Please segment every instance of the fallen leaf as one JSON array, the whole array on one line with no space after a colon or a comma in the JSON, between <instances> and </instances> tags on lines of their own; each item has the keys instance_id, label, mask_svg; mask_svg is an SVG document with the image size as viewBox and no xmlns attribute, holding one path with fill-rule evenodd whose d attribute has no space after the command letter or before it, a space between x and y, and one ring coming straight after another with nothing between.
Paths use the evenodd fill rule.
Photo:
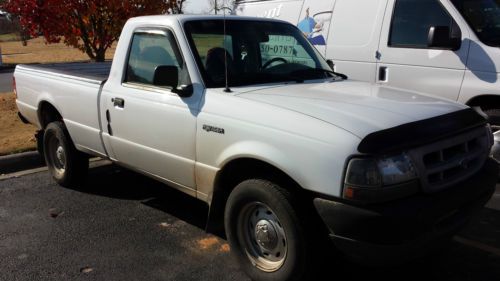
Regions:
<instances>
[{"instance_id":1,"label":"fallen leaf","mask_svg":"<svg viewBox=\"0 0 500 281\"><path fill-rule=\"evenodd\" d=\"M87 274L93 271L93 268L89 267L84 267L80 269L80 272L86 274Z\"/></svg>"},{"instance_id":2,"label":"fallen leaf","mask_svg":"<svg viewBox=\"0 0 500 281\"><path fill-rule=\"evenodd\" d=\"M214 246L219 243L218 239L214 237L209 237L211 238L206 238L198 240L197 245L198 243L199 248L203 250L206 250L213 247Z\"/></svg>"},{"instance_id":3,"label":"fallen leaf","mask_svg":"<svg viewBox=\"0 0 500 281\"><path fill-rule=\"evenodd\" d=\"M164 222L163 222L159 224L160 227L167 228L171 226L171 224Z\"/></svg>"},{"instance_id":4,"label":"fallen leaf","mask_svg":"<svg viewBox=\"0 0 500 281\"><path fill-rule=\"evenodd\" d=\"M230 251L230 246L226 243L222 245L221 245L219 249L219 253L220 252L226 253Z\"/></svg>"},{"instance_id":5,"label":"fallen leaf","mask_svg":"<svg viewBox=\"0 0 500 281\"><path fill-rule=\"evenodd\" d=\"M56 218L62 215L63 214L65 213L61 211L59 211L59 210L55 208L51 208L50 210L49 208L49 213L50 217L55 218Z\"/></svg>"}]
</instances>

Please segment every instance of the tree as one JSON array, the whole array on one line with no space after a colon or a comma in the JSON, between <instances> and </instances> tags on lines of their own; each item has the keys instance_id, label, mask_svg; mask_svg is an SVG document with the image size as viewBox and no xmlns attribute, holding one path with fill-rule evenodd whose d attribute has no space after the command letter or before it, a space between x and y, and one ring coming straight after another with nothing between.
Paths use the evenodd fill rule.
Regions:
<instances>
[{"instance_id":1,"label":"tree","mask_svg":"<svg viewBox=\"0 0 500 281\"><path fill-rule=\"evenodd\" d=\"M169 2L169 5L168 12L172 14L183 14L184 4L187 1L185 0L172 0L167 2Z\"/></svg>"},{"instance_id":2,"label":"tree","mask_svg":"<svg viewBox=\"0 0 500 281\"><path fill-rule=\"evenodd\" d=\"M94 61L104 61L106 51L119 37L121 30L127 19L137 16L170 13L182 13L183 3L187 0L128 0L124 1L112 0L5 0L0 9L4 9L19 18L21 26L34 37L42 33L47 43L57 43L62 41L67 45L77 48L84 52Z\"/></svg>"},{"instance_id":3,"label":"tree","mask_svg":"<svg viewBox=\"0 0 500 281\"><path fill-rule=\"evenodd\" d=\"M235 4L235 0L209 0L209 6L210 8L209 13L219 14L224 12L224 9L226 9L226 13L232 13Z\"/></svg>"}]
</instances>

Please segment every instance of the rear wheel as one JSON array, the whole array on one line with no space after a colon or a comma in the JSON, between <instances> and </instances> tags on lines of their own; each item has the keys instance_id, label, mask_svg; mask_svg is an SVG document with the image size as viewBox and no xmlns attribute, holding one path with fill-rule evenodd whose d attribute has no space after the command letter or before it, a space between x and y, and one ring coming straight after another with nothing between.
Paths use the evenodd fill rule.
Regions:
<instances>
[{"instance_id":1,"label":"rear wheel","mask_svg":"<svg viewBox=\"0 0 500 281\"><path fill-rule=\"evenodd\" d=\"M46 163L51 174L57 183L63 186L68 187L81 184L87 174L89 162L88 160L88 156L76 149L70 138L66 128L63 122L58 121L50 123L46 128L43 139L43 149Z\"/></svg>"},{"instance_id":2,"label":"rear wheel","mask_svg":"<svg viewBox=\"0 0 500 281\"><path fill-rule=\"evenodd\" d=\"M299 205L294 195L273 182L259 179L242 181L232 192L227 202L225 214L225 226L227 237L233 253L238 260L242 268L252 280L272 280L276 281L295 280L302 280L310 268L312 240L308 239L305 224L306 220L300 218ZM310 234L318 229L309 229Z\"/></svg>"},{"instance_id":3,"label":"rear wheel","mask_svg":"<svg viewBox=\"0 0 500 281\"><path fill-rule=\"evenodd\" d=\"M37 144L37 150L39 154L40 160L42 163L43 164L45 163L44 152L44 145L43 141L44 131L42 130L36 132L35 137Z\"/></svg>"}]
</instances>

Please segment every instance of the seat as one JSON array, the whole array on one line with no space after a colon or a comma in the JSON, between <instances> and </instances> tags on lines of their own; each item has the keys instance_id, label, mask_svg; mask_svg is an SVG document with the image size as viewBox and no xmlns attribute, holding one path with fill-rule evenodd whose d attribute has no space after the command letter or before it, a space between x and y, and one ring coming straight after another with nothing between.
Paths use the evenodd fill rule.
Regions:
<instances>
[{"instance_id":1,"label":"seat","mask_svg":"<svg viewBox=\"0 0 500 281\"><path fill-rule=\"evenodd\" d=\"M206 59L205 68L211 80L215 83L225 83L225 66L227 62L228 75L232 74L234 69L233 64L233 60L231 56L225 48L220 47L216 47L211 49L207 52ZM224 56L226 56L226 61L224 60Z\"/></svg>"}]
</instances>

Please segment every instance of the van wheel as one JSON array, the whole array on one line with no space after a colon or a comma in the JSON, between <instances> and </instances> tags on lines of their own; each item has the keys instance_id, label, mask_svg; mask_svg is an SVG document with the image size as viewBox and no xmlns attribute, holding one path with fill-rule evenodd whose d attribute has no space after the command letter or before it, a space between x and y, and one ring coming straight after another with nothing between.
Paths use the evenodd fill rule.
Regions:
<instances>
[{"instance_id":1,"label":"van wheel","mask_svg":"<svg viewBox=\"0 0 500 281\"><path fill-rule=\"evenodd\" d=\"M46 128L43 139L43 149L46 163L51 174L57 183L62 186L69 187L78 185L84 180L87 174L89 165L88 156L76 149L63 122L58 121L50 123Z\"/></svg>"},{"instance_id":2,"label":"van wheel","mask_svg":"<svg viewBox=\"0 0 500 281\"><path fill-rule=\"evenodd\" d=\"M310 259L310 242L307 238L306 228L304 219L299 219L299 213L295 210L298 206L297 201L291 193L271 181L257 179L243 181L233 190L228 199L225 211L225 224L226 234L233 254L238 260L244 272L253 280L272 280L276 281L293 280L302 280L309 268L308 263ZM310 233L316 230L308 229Z\"/></svg>"},{"instance_id":3,"label":"van wheel","mask_svg":"<svg viewBox=\"0 0 500 281\"><path fill-rule=\"evenodd\" d=\"M500 130L500 109L488 109L483 111L488 117L490 123L494 132Z\"/></svg>"}]
</instances>

